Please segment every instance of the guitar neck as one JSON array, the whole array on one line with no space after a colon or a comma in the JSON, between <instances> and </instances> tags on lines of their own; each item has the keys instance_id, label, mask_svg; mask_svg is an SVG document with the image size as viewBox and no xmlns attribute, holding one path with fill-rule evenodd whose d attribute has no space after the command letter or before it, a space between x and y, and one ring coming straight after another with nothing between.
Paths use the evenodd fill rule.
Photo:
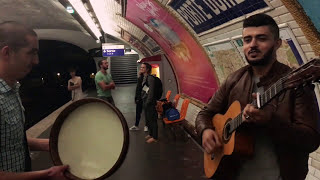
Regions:
<instances>
[{"instance_id":1,"label":"guitar neck","mask_svg":"<svg viewBox=\"0 0 320 180\"><path fill-rule=\"evenodd\" d=\"M266 105L274 98L281 93L284 89L283 83L286 77L282 77L284 78L281 78L263 93L257 96L257 100L256 98L251 104L255 106L259 109L261 109ZM242 120L243 110L240 114L230 121L228 122L230 126L229 134L235 131L244 121Z\"/></svg>"}]
</instances>

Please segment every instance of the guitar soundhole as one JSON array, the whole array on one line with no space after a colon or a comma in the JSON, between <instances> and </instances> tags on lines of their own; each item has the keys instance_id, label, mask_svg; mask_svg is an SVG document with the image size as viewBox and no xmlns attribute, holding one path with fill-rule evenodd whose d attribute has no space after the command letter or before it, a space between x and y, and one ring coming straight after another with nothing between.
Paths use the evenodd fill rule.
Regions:
<instances>
[{"instance_id":1,"label":"guitar soundhole","mask_svg":"<svg viewBox=\"0 0 320 180\"><path fill-rule=\"evenodd\" d=\"M226 143L230 140L232 133L230 133L231 127L230 123L229 122L225 124L223 131L223 141Z\"/></svg>"}]
</instances>

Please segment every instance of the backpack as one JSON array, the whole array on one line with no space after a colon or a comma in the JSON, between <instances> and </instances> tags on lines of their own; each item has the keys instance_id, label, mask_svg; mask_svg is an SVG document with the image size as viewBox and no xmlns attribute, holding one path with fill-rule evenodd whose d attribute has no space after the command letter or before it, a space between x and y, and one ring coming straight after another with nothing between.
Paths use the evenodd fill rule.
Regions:
<instances>
[{"instance_id":1,"label":"backpack","mask_svg":"<svg viewBox=\"0 0 320 180\"><path fill-rule=\"evenodd\" d=\"M173 121L179 119L180 119L180 114L178 110L174 108L171 108L165 111L165 116L169 121Z\"/></svg>"},{"instance_id":2,"label":"backpack","mask_svg":"<svg viewBox=\"0 0 320 180\"><path fill-rule=\"evenodd\" d=\"M155 94L155 99L158 100L162 97L163 92L163 88L161 80L157 77L155 76L150 75L147 77L152 76L155 80L155 90L154 88L155 93L154 96ZM149 87L148 83L147 85L148 80L146 80L146 85Z\"/></svg>"}]
</instances>

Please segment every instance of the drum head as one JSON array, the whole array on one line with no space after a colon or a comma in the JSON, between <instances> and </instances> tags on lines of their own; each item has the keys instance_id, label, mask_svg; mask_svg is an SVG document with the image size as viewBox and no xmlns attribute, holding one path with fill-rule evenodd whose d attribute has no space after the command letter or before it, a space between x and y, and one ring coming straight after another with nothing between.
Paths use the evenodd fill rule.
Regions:
<instances>
[{"instance_id":1,"label":"drum head","mask_svg":"<svg viewBox=\"0 0 320 180\"><path fill-rule=\"evenodd\" d=\"M71 179L104 179L114 173L121 165L127 153L129 142L129 136L128 127L125 119L119 110L107 102L96 98L86 98L75 102L66 107L59 115L53 125L50 136L50 151L52 159L55 165L69 165L69 168L66 172L66 176Z\"/></svg>"}]
</instances>

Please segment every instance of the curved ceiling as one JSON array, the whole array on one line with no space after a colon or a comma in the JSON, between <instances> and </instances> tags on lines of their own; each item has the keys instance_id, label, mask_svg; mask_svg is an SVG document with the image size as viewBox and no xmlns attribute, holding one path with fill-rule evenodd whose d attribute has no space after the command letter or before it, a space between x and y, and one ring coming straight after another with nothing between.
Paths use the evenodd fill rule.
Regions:
<instances>
[{"instance_id":1,"label":"curved ceiling","mask_svg":"<svg viewBox=\"0 0 320 180\"><path fill-rule=\"evenodd\" d=\"M87 33L84 33L79 31L60 29L35 29L36 32L40 40L55 40L67 42L78 46L83 49L87 51L91 49L100 47L100 43L96 43L95 39Z\"/></svg>"},{"instance_id":2,"label":"curved ceiling","mask_svg":"<svg viewBox=\"0 0 320 180\"><path fill-rule=\"evenodd\" d=\"M95 48L100 46L92 36L85 30L83 26L68 13L60 2L56 0L50 0L46 1L40 0L31 0L33 1L25 0L16 1L8 0L0 0L0 22L9 21L16 21L27 25L32 28L37 32L39 39L56 40L62 41L66 42L71 43L80 47L87 51L90 49Z\"/></svg>"}]
</instances>

